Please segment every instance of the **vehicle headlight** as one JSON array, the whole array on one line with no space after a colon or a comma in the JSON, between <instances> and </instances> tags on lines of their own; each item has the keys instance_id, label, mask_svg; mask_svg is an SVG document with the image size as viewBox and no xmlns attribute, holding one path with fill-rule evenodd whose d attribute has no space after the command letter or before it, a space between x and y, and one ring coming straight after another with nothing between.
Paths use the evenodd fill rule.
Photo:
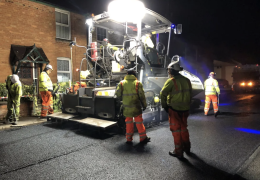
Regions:
<instances>
[{"instance_id":1,"label":"vehicle headlight","mask_svg":"<svg viewBox=\"0 0 260 180\"><path fill-rule=\"evenodd\" d=\"M239 85L244 86L245 86L245 83L244 82Z\"/></svg>"},{"instance_id":2,"label":"vehicle headlight","mask_svg":"<svg viewBox=\"0 0 260 180\"><path fill-rule=\"evenodd\" d=\"M252 86L253 84L254 83L250 82L249 81L248 86Z\"/></svg>"}]
</instances>

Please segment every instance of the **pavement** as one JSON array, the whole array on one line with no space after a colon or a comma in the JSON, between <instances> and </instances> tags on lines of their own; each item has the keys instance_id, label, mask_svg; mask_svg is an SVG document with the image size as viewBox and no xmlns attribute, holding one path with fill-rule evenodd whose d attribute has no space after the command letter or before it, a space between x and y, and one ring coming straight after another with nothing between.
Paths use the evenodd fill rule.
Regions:
<instances>
[{"instance_id":1,"label":"pavement","mask_svg":"<svg viewBox=\"0 0 260 180\"><path fill-rule=\"evenodd\" d=\"M173 150L173 141L167 120L158 126L152 127L147 129L147 134L152 138L150 143L143 147L138 144L139 136L135 133L133 146L125 146L125 137L116 133L107 132L103 138L98 137L95 132L91 131L87 128L74 126L70 124L61 125L51 124L43 120L33 117L21 119L20 123L27 122L26 128L19 128L9 127L0 131L0 179L121 179L206 179L227 179L238 180L242 179L255 180L260 180L260 129L259 118L260 110L258 105L260 101L260 95L244 94L232 96L234 94L223 94L220 98L220 108L221 114L216 120L212 113L208 116L203 116L203 103L199 110L193 112L188 119L189 130L193 153L191 157L185 155L185 160L181 161L168 155L169 150ZM204 95L199 94L196 98L204 99Z\"/></svg>"},{"instance_id":2,"label":"pavement","mask_svg":"<svg viewBox=\"0 0 260 180\"><path fill-rule=\"evenodd\" d=\"M17 125L7 124L4 123L4 121L0 121L0 130L5 130L13 128L23 127L26 126L33 125L41 123L46 122L46 119L41 119L38 117L20 117L19 122L18 120Z\"/></svg>"}]
</instances>

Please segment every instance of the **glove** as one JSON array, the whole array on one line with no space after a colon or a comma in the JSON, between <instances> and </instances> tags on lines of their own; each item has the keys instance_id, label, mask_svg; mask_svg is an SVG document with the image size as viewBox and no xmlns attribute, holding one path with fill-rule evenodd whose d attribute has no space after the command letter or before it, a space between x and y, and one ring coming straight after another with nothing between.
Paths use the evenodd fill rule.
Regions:
<instances>
[{"instance_id":1,"label":"glove","mask_svg":"<svg viewBox=\"0 0 260 180\"><path fill-rule=\"evenodd\" d=\"M143 106L142 111L145 111L146 109L146 107L144 107Z\"/></svg>"}]
</instances>

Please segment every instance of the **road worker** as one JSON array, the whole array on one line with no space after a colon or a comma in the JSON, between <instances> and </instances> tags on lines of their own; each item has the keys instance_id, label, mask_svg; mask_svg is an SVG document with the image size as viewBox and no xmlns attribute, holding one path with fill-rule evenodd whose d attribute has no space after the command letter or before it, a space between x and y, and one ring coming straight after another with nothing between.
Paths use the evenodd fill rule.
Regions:
<instances>
[{"instance_id":1,"label":"road worker","mask_svg":"<svg viewBox=\"0 0 260 180\"><path fill-rule=\"evenodd\" d=\"M7 123L10 123L14 125L17 125L17 121L19 120L20 106L20 99L22 95L22 85L19 79L19 76L15 74L14 74L7 77L6 86L8 90L8 101L7 105L8 111L6 117Z\"/></svg>"},{"instance_id":2,"label":"road worker","mask_svg":"<svg viewBox=\"0 0 260 180\"><path fill-rule=\"evenodd\" d=\"M119 49L119 48L115 46L114 46L111 44L110 44L108 39L107 38L103 39L102 44L100 47L101 48L105 47L104 48L104 50L105 54L103 55L108 56L108 49L107 49L108 47L110 52L109 52L113 57L114 55L114 51L120 50ZM100 51L103 52L102 48Z\"/></svg>"},{"instance_id":3,"label":"road worker","mask_svg":"<svg viewBox=\"0 0 260 180\"><path fill-rule=\"evenodd\" d=\"M147 33L149 34L145 34L144 37L143 35L141 39L145 47L154 48L154 44L152 40L151 41L152 33Z\"/></svg>"},{"instance_id":4,"label":"road worker","mask_svg":"<svg viewBox=\"0 0 260 180\"><path fill-rule=\"evenodd\" d=\"M219 113L218 108L218 98L217 93L218 95L220 94L220 90L219 87L218 82L215 78L216 73L212 72L210 72L209 77L204 83L205 91L205 105L204 110L206 117L208 114L208 113L210 106L211 100L213 105L214 111L215 116L216 118Z\"/></svg>"},{"instance_id":5,"label":"road worker","mask_svg":"<svg viewBox=\"0 0 260 180\"><path fill-rule=\"evenodd\" d=\"M189 133L187 127L187 119L189 115L189 111L191 102L191 97L192 90L191 83L189 79L178 73L184 69L178 64L180 63L173 62L168 65L168 73L170 77L165 83L160 93L162 106L169 115L169 119L170 129L174 138L175 149L169 152L169 154L175 157L179 158L183 158L183 152L189 155L191 147L189 137Z\"/></svg>"},{"instance_id":6,"label":"road worker","mask_svg":"<svg viewBox=\"0 0 260 180\"><path fill-rule=\"evenodd\" d=\"M139 135L140 139L140 143L144 144L150 141L150 136L149 138L146 134L146 130L143 123L142 113L142 109L143 111L145 110L147 106L144 92L142 83L137 80L136 76L136 72L132 69L131 69L127 71L127 75L125 76L124 80L119 83L117 87L117 93L116 91L117 98L122 99L123 105L123 115L127 118L125 119L126 127L126 137L127 141L126 143L131 145L132 143L134 132L134 125L133 118L134 118Z\"/></svg>"},{"instance_id":7,"label":"road worker","mask_svg":"<svg viewBox=\"0 0 260 180\"><path fill-rule=\"evenodd\" d=\"M45 118L47 116L47 112L49 114L53 114L53 96L52 98L53 90L53 85L51 80L49 76L53 69L51 65L49 63L45 68L43 72L41 72L39 79L39 90L41 95L42 101L42 107L41 114L41 118Z\"/></svg>"}]
</instances>

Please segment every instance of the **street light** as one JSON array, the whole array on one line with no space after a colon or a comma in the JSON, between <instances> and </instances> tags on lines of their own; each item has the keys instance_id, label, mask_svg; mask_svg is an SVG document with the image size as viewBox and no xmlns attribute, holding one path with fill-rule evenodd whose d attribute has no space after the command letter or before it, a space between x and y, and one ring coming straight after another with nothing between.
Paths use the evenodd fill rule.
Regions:
<instances>
[{"instance_id":1,"label":"street light","mask_svg":"<svg viewBox=\"0 0 260 180\"><path fill-rule=\"evenodd\" d=\"M110 18L111 18L119 22L131 22L136 23L140 21L141 21L145 14L145 7L143 3L137 0L113 0L108 6L108 11Z\"/></svg>"}]
</instances>

